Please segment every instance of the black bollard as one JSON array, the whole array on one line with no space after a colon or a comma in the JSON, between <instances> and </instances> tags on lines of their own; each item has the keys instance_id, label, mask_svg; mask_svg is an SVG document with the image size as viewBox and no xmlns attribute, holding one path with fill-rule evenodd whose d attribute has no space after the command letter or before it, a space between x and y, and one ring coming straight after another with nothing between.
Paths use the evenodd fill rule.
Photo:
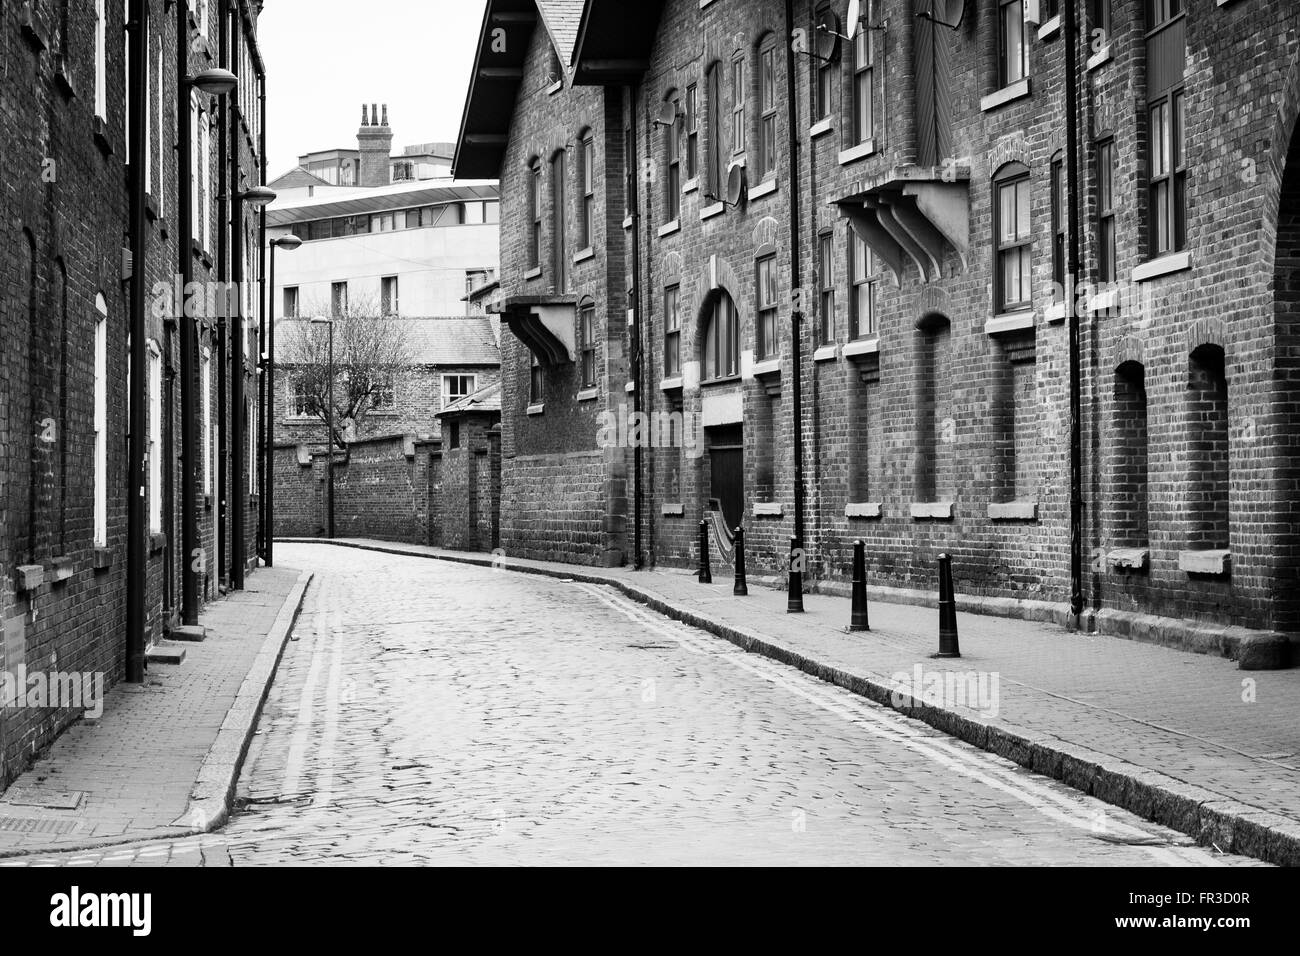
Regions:
<instances>
[{"instance_id":1,"label":"black bollard","mask_svg":"<svg viewBox=\"0 0 1300 956\"><path fill-rule=\"evenodd\" d=\"M869 627L866 589L865 552L864 542L859 539L854 542L851 598L852 602L850 631L869 631Z\"/></svg>"},{"instance_id":2,"label":"black bollard","mask_svg":"<svg viewBox=\"0 0 1300 956\"><path fill-rule=\"evenodd\" d=\"M734 552L735 581L732 594L739 596L744 596L748 594L746 576L744 545L744 534L743 527L737 527L735 531Z\"/></svg>"},{"instance_id":3,"label":"black bollard","mask_svg":"<svg viewBox=\"0 0 1300 956\"><path fill-rule=\"evenodd\" d=\"M936 657L944 658L961 656L959 648L955 604L950 555L943 553L938 556L939 570L939 651Z\"/></svg>"},{"instance_id":4,"label":"black bollard","mask_svg":"<svg viewBox=\"0 0 1300 956\"><path fill-rule=\"evenodd\" d=\"M712 580L710 567L708 541L708 524L707 520L702 519L700 523L699 552L699 562L698 579L699 583L711 584Z\"/></svg>"},{"instance_id":5,"label":"black bollard","mask_svg":"<svg viewBox=\"0 0 1300 956\"><path fill-rule=\"evenodd\" d=\"M802 586L802 572L797 568L802 559L797 538L791 536L790 541L788 587L787 613L796 613L804 611Z\"/></svg>"}]
</instances>

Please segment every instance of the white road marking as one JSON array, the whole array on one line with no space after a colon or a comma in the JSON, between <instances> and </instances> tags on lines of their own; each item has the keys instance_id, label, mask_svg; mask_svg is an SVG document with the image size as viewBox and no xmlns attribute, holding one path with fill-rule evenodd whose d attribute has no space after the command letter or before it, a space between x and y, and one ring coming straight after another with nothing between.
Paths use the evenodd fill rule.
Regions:
<instances>
[{"instance_id":1,"label":"white road marking","mask_svg":"<svg viewBox=\"0 0 1300 956\"><path fill-rule=\"evenodd\" d=\"M298 792L304 767L308 739L311 731L313 718L313 697L323 662L322 648L328 628L323 589L317 589L315 595L314 633L310 652L312 657L307 677L300 695L297 719L286 762L282 794L290 796Z\"/></svg>"}]
</instances>

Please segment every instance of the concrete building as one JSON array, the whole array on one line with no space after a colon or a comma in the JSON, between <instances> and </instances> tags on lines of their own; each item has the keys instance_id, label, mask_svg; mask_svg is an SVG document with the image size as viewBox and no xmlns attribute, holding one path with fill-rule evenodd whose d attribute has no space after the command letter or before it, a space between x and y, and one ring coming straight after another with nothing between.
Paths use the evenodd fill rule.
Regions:
<instances>
[{"instance_id":1,"label":"concrete building","mask_svg":"<svg viewBox=\"0 0 1300 956\"><path fill-rule=\"evenodd\" d=\"M938 553L952 554L958 590L973 608L1053 618L1151 640L1234 653L1247 641L1279 661L1300 628L1296 496L1295 248L1300 9L1286 1L1080 0L1076 95L1079 270L1070 272L1071 173L1061 4L1024 0L873 0L850 25L848 2L489 0L453 169L458 177L500 177L503 203L499 311L503 324L501 547L509 554L592 563L693 564L701 518L725 550L735 525L745 525L751 569L781 577L796 533L813 588L845 579L855 538L866 540L870 579L901 600L931 600ZM679 429L648 437L618 425L640 410ZM1070 329L1078 322L1078 375L1071 375ZM1079 402L1077 453L1072 450L1071 393Z\"/></svg>"},{"instance_id":2,"label":"concrete building","mask_svg":"<svg viewBox=\"0 0 1300 956\"><path fill-rule=\"evenodd\" d=\"M0 52L7 74L0 88L0 148L7 168L0 213L9 225L13 253L0 258L0 307L6 343L0 351L0 443L3 652L0 662L0 790L92 703L22 698L41 675L100 675L105 689L128 676L182 623L184 569L192 567L198 603L236 586L257 561L255 358L258 354L258 212L240 195L261 182L262 115L256 107L263 73L255 37L259 2L183 3L185 65L178 65L178 11L173 3L143 2L134 19L150 14L139 57L129 56L126 16L137 4L99 2L6 4L0 12ZM193 453L197 530L194 554L184 548L180 350L182 322L197 323L193 386L197 424ZM219 66L236 73L238 84L218 97L182 86L181 77ZM142 483L131 488L129 414L133 404L144 409ZM128 333L134 320L142 320L145 373L130 388ZM181 188L177 112L190 124L190 189ZM132 156L127 94L139 95L147 121L133 127L144 146ZM181 260L187 260L196 286L175 292ZM130 227L132 208L143 209L143 236L135 246ZM190 235L181 235L180 211L187 201L193 210ZM142 607L141 633L127 633L134 607ZM235 183L233 218L219 184ZM129 524L129 501L144 505L138 525ZM132 553L144 556L138 577L127 570Z\"/></svg>"}]
</instances>

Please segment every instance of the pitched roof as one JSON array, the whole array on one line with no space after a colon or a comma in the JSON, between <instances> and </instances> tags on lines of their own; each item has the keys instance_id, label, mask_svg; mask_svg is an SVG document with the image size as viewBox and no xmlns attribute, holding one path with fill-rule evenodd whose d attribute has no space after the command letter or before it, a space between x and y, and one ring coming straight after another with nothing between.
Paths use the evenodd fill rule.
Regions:
<instances>
[{"instance_id":1,"label":"pitched roof","mask_svg":"<svg viewBox=\"0 0 1300 956\"><path fill-rule=\"evenodd\" d=\"M464 412L501 412L501 383L499 379L450 404L435 415L439 418Z\"/></svg>"},{"instance_id":2,"label":"pitched roof","mask_svg":"<svg viewBox=\"0 0 1300 956\"><path fill-rule=\"evenodd\" d=\"M331 186L328 181L310 172L300 165L277 178L268 184L272 189L280 189L299 188L307 186Z\"/></svg>"},{"instance_id":3,"label":"pitched roof","mask_svg":"<svg viewBox=\"0 0 1300 956\"><path fill-rule=\"evenodd\" d=\"M605 85L635 82L648 69L650 52L657 35L665 0L638 0L634 4L621 0L589 0L583 7L571 57L573 82L578 85Z\"/></svg>"},{"instance_id":4,"label":"pitched roof","mask_svg":"<svg viewBox=\"0 0 1300 956\"><path fill-rule=\"evenodd\" d=\"M535 0L564 69L568 72L585 0Z\"/></svg>"},{"instance_id":5,"label":"pitched roof","mask_svg":"<svg viewBox=\"0 0 1300 956\"><path fill-rule=\"evenodd\" d=\"M500 356L491 318L485 315L464 316L404 317L393 321L405 326L410 366L500 366ZM289 319L277 324L277 335L286 338L295 334L295 328L307 329L309 322Z\"/></svg>"}]
</instances>

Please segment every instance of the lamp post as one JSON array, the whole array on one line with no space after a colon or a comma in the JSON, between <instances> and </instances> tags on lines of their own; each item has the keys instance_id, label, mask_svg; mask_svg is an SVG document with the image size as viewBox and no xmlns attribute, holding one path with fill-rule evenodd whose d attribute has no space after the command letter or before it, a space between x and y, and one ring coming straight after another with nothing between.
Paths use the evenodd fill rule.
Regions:
<instances>
[{"instance_id":1,"label":"lamp post","mask_svg":"<svg viewBox=\"0 0 1300 956\"><path fill-rule=\"evenodd\" d=\"M277 248L292 252L301 246L301 239L292 233L269 241L269 287L271 320L267 325L263 361L265 395L265 421L263 431L263 467L262 471L263 489L263 556L266 566L273 566L274 507L274 447L273 434L275 426L275 309L276 295L275 272L275 255Z\"/></svg>"},{"instance_id":2,"label":"lamp post","mask_svg":"<svg viewBox=\"0 0 1300 956\"><path fill-rule=\"evenodd\" d=\"M196 316L191 315L186 301L177 304L177 319L180 325L181 427L181 449L182 625L193 626L198 624L200 570L202 566L202 545L198 529L197 480L198 405L196 391L197 342ZM193 276L193 217L191 116L187 110L177 110L178 181L177 186L179 270L183 295L188 292ZM224 96L237 84L237 77L227 69L213 68L194 74L189 73L190 32L188 7L177 3L177 36L185 39L177 44L177 66L182 94L187 98L194 89L206 95Z\"/></svg>"},{"instance_id":3,"label":"lamp post","mask_svg":"<svg viewBox=\"0 0 1300 956\"><path fill-rule=\"evenodd\" d=\"M333 539L335 530L334 511L333 444L333 394L334 372L333 347L333 318L314 317L309 321L313 324L325 324L329 325L328 347L326 417L327 433L326 451L327 455L326 469L327 473L327 538Z\"/></svg>"}]
</instances>

